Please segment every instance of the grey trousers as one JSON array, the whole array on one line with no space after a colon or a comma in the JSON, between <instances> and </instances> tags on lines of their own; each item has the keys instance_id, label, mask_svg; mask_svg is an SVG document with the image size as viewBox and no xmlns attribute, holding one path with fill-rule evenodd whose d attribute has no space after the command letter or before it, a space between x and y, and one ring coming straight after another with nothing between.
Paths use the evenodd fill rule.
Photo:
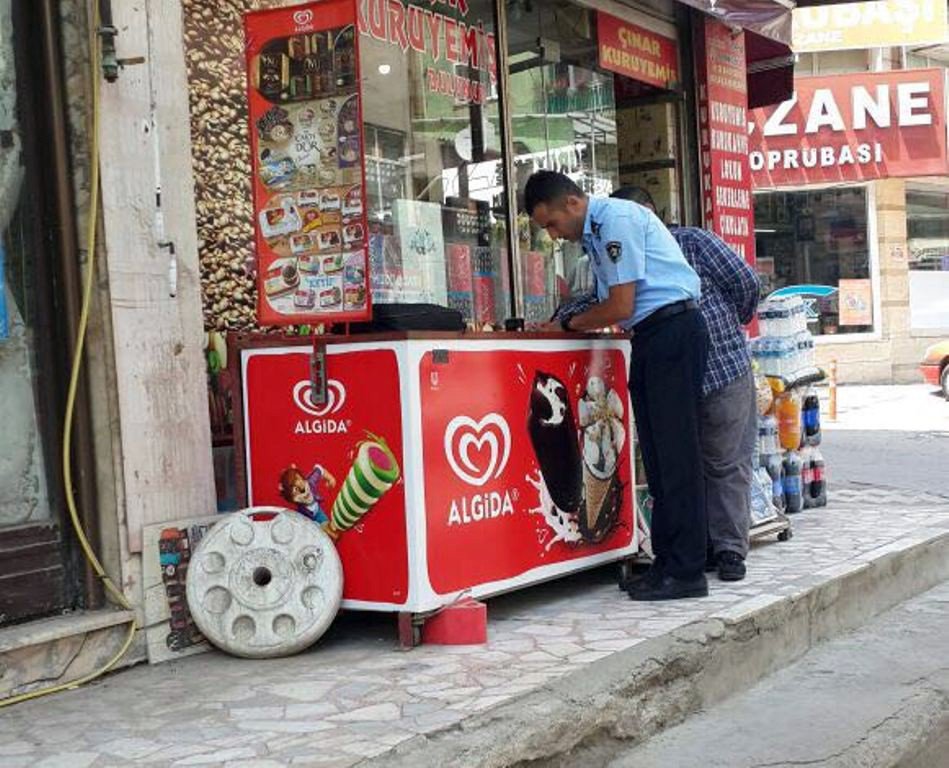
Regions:
<instances>
[{"instance_id":1,"label":"grey trousers","mask_svg":"<svg viewBox=\"0 0 949 768\"><path fill-rule=\"evenodd\" d=\"M746 557L749 545L750 507L750 493L753 472L752 461L754 443L757 438L757 409L753 375L749 370L747 374L702 398L700 411L701 429L700 434L704 474L709 544L715 555L728 550Z\"/></svg>"}]
</instances>

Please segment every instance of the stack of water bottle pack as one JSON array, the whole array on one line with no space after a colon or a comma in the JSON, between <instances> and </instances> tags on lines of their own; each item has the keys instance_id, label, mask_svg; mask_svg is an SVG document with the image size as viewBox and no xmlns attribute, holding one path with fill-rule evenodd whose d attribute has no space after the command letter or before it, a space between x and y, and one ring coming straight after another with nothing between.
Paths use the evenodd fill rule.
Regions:
<instances>
[{"instance_id":1,"label":"stack of water bottle pack","mask_svg":"<svg viewBox=\"0 0 949 768\"><path fill-rule=\"evenodd\" d=\"M813 338L807 328L806 307L800 297L770 298L760 304L758 315L761 335L751 341L751 350L761 372L766 376L779 379L790 384L802 377L816 372Z\"/></svg>"},{"instance_id":2,"label":"stack of water bottle pack","mask_svg":"<svg viewBox=\"0 0 949 768\"><path fill-rule=\"evenodd\" d=\"M799 296L766 299L759 307L760 336L751 341L752 354L761 373L780 384L771 409L759 419L760 482L770 482L773 504L780 512L795 513L807 508L825 506L827 499L824 459L818 447L821 441L820 404L817 393L812 387L803 388L800 383L820 380L824 375L815 365L814 340L807 328L806 308Z\"/></svg>"}]
</instances>

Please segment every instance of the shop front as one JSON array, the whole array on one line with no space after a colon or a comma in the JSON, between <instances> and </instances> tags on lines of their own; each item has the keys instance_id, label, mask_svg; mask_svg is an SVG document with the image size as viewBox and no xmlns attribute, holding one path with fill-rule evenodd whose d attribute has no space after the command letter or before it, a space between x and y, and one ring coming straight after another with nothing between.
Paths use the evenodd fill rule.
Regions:
<instances>
[{"instance_id":1,"label":"shop front","mask_svg":"<svg viewBox=\"0 0 949 768\"><path fill-rule=\"evenodd\" d=\"M90 342L82 375L93 383L75 410L73 466L79 514L92 543L139 612L138 620L180 623L180 584L152 573L153 529L261 500L293 506L280 479L293 464L308 475L318 461L339 486L324 493L327 518L337 509L341 550L375 567L360 539L387 534L383 505L404 522L394 556L407 579L373 583L350 604L421 611L472 585L484 595L627 555L649 543L625 378L629 351L622 339L576 339L504 331L547 319L559 301L590 286L580 251L534 228L523 210L522 191L529 175L540 168L561 169L591 194L604 195L627 183L648 189L668 223L709 223L738 245L751 226L740 132L746 72L740 34L673 0L542 2L364 0L318 6L293 2L183 0L146 6L111 4L114 25L123 30L97 103L89 95L91 20L83 3L70 5L60 50L51 50L41 85L20 74L54 3L10 4L2 62L9 104L2 112L3 211L4 407L9 409L9 463L0 464L4 535L22 555L6 560L5 583L30 585L4 594L5 621L100 604L101 596L69 540L59 463L69 352L79 312L89 175L88 152L95 143L101 157L101 216ZM345 336L345 322L368 319L372 307L421 303L459 312L464 333L393 338ZM335 504L362 454L397 465L401 480L370 512L356 490ZM288 12L292 28L249 65L245 21L263 7ZM532 546L460 577L451 567L464 551L492 548L505 529ZM584 437L555 450L528 424L547 410L583 429ZM357 364L345 377L344 357L385 348L396 371L357 397L371 367ZM312 380L313 332L323 330L328 400L294 388ZM251 402L251 376L280 358L291 390L277 394L264 369L261 399ZM290 420L287 435L259 433L279 425L267 411L272 397ZM65 98L65 123L41 102L52 93ZM58 148L48 175L38 165L40 146ZM278 464L257 466L257 438ZM163 641L173 652L188 628L178 627ZM93 142L88 117L98 107L100 132ZM367 431L384 441L391 454L374 452ZM323 461L330 438L344 447ZM330 5L350 15L327 22ZM265 354L276 337L283 353ZM440 529L424 510L437 507ZM420 416L441 413L437 426Z\"/></svg>"},{"instance_id":2,"label":"shop front","mask_svg":"<svg viewBox=\"0 0 949 768\"><path fill-rule=\"evenodd\" d=\"M915 381L919 356L935 335L947 327L941 280L941 191L947 171L944 72L941 68L796 78L794 99L752 113L750 164L755 188L755 233L758 270L768 295L800 295L808 306L809 328L817 336L819 362L839 361L842 381Z\"/></svg>"},{"instance_id":3,"label":"shop front","mask_svg":"<svg viewBox=\"0 0 949 768\"><path fill-rule=\"evenodd\" d=\"M626 379L629 350L623 339L538 336L522 330L549 318L558 303L590 286L589 268L578 246L553 240L531 223L522 205L525 182L537 169L560 169L592 195L606 195L624 184L646 188L668 223L708 222L752 259L750 190L745 141L746 67L741 35L677 3L493 2L327 2L320 6L280 4L263 12L235 2L209 15L207 2L183 3L205 321L213 350L212 423L216 452L237 464L231 489L225 471L218 472L219 498L300 509L333 531L344 563L344 606L410 613L430 611L462 594L487 595L630 555L649 543L644 478L638 464ZM346 334L384 305L431 306L431 319L409 334ZM439 306L459 313L458 332L436 333ZM702 67L695 68L693 35L701 41ZM289 325L293 337L260 330ZM470 563L465 552L485 553Z\"/></svg>"}]
</instances>

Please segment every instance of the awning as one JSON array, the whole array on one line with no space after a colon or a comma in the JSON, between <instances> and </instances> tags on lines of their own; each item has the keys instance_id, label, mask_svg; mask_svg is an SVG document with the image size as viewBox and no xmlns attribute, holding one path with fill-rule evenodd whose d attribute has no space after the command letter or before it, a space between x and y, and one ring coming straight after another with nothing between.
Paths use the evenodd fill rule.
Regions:
<instances>
[{"instance_id":1,"label":"awning","mask_svg":"<svg viewBox=\"0 0 949 768\"><path fill-rule=\"evenodd\" d=\"M790 0L680 0L731 26L749 30L763 37L788 45L791 41L791 12L796 4Z\"/></svg>"},{"instance_id":2,"label":"awning","mask_svg":"<svg viewBox=\"0 0 949 768\"><path fill-rule=\"evenodd\" d=\"M790 47L792 27L792 10L796 7L805 7L855 2L859 0L739 0L680 0L731 26L745 29L748 100L749 109L779 103L790 98L793 92L794 55Z\"/></svg>"},{"instance_id":3,"label":"awning","mask_svg":"<svg viewBox=\"0 0 949 768\"><path fill-rule=\"evenodd\" d=\"M792 10L796 7L807 7L824 5L843 4L860 0L771 0L679 0L702 11L729 25L747 30L774 41L789 46L791 42Z\"/></svg>"},{"instance_id":4,"label":"awning","mask_svg":"<svg viewBox=\"0 0 949 768\"><path fill-rule=\"evenodd\" d=\"M793 91L794 69L794 54L787 45L746 30L745 37L745 45L747 76L748 108L752 109L782 102L790 98Z\"/></svg>"}]
</instances>

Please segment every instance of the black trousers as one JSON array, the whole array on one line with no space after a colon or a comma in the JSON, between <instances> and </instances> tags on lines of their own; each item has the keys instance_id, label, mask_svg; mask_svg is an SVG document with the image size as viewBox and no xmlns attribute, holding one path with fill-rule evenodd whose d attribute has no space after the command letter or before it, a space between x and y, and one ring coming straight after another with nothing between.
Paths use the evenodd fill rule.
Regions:
<instances>
[{"instance_id":1,"label":"black trousers","mask_svg":"<svg viewBox=\"0 0 949 768\"><path fill-rule=\"evenodd\" d=\"M706 556L707 530L699 412L708 347L707 328L699 310L690 310L662 320L645 331L633 334L630 373L630 393L650 492L654 501L651 525L651 538L657 566L664 573L682 579L698 578L703 572Z\"/></svg>"}]
</instances>

